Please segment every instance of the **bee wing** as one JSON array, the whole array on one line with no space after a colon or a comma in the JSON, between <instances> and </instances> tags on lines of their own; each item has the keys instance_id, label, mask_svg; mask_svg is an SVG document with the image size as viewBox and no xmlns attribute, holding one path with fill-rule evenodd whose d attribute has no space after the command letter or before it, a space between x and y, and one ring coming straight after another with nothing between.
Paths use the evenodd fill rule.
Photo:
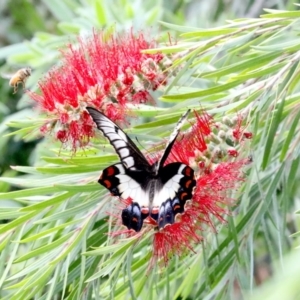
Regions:
<instances>
[{"instance_id":1,"label":"bee wing","mask_svg":"<svg viewBox=\"0 0 300 300\"><path fill-rule=\"evenodd\" d=\"M14 73L10 73L12 74L6 73L0 73L0 76L5 79L10 79L16 74Z\"/></svg>"}]
</instances>

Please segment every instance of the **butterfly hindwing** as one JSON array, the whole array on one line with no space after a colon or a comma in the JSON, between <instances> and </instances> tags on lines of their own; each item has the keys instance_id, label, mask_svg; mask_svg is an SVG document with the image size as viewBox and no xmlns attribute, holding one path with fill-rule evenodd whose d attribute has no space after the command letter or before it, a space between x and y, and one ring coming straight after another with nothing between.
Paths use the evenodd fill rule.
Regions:
<instances>
[{"instance_id":1,"label":"butterfly hindwing","mask_svg":"<svg viewBox=\"0 0 300 300\"><path fill-rule=\"evenodd\" d=\"M133 203L129 205L129 206L122 210L122 222L129 230L132 229L136 231L140 231L142 227L143 223L143 220L140 208L138 204L137 203Z\"/></svg>"},{"instance_id":2,"label":"butterfly hindwing","mask_svg":"<svg viewBox=\"0 0 300 300\"><path fill-rule=\"evenodd\" d=\"M160 169L159 176L163 185L162 189L157 193L152 205L159 208L156 218L160 229L166 225L174 223L175 218L176 214L184 212L184 208L186 201L192 199L193 190L196 184L194 177L194 173L193 169L183 163L175 162L167 165Z\"/></svg>"},{"instance_id":3,"label":"butterfly hindwing","mask_svg":"<svg viewBox=\"0 0 300 300\"><path fill-rule=\"evenodd\" d=\"M157 221L159 229L160 228L162 228L169 224L173 224L175 221L175 215L176 215L174 211L173 206L172 200L168 199L168 200L162 203L160 207Z\"/></svg>"},{"instance_id":4,"label":"butterfly hindwing","mask_svg":"<svg viewBox=\"0 0 300 300\"><path fill-rule=\"evenodd\" d=\"M125 199L129 198L133 199L140 198L145 198L145 193L143 187L145 174L141 171L135 171L127 170L121 163L117 163L119 164L112 165L104 169L98 181L102 185L108 189L114 196L119 196Z\"/></svg>"},{"instance_id":5,"label":"butterfly hindwing","mask_svg":"<svg viewBox=\"0 0 300 300\"><path fill-rule=\"evenodd\" d=\"M122 224L126 226L128 229L132 229L136 231L140 231L142 227L144 219L150 214L144 214L140 207L138 203L134 202L128 206L124 209L122 211Z\"/></svg>"},{"instance_id":6,"label":"butterfly hindwing","mask_svg":"<svg viewBox=\"0 0 300 300\"><path fill-rule=\"evenodd\" d=\"M139 231L143 225L143 221L149 214L149 210L148 206L149 202L148 196L143 187L146 185L145 178L147 178L146 172L140 171L131 170L127 170L121 163L117 163L119 164L112 165L104 169L98 181L102 185L108 189L112 195L121 197L122 199L126 199L130 198L134 201L139 201L131 204L122 211L122 223L129 229L134 229L135 231Z\"/></svg>"},{"instance_id":7,"label":"butterfly hindwing","mask_svg":"<svg viewBox=\"0 0 300 300\"><path fill-rule=\"evenodd\" d=\"M112 195L116 196L120 196L121 194L118 187L120 182L117 176L118 175L124 173L124 168L122 164L116 164L110 166L103 170L103 171L98 181L98 182L110 191Z\"/></svg>"}]
</instances>

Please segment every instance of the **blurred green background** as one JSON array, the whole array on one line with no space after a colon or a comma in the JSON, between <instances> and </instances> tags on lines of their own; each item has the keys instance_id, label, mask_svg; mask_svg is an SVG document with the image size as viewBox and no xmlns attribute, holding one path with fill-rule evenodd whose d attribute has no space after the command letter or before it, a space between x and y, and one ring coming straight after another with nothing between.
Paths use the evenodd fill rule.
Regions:
<instances>
[{"instance_id":1,"label":"blurred green background","mask_svg":"<svg viewBox=\"0 0 300 300\"><path fill-rule=\"evenodd\" d=\"M13 73L20 68L30 66L34 71L27 83L27 89L36 90L38 80L53 66L57 63L60 55L58 49L64 48L67 43L78 35L89 35L93 29L108 29L127 30L133 27L136 30L145 29L149 30L163 41L168 41L168 33L175 41L177 37L177 33L165 28L164 22L193 27L208 28L224 25L226 20L238 18L256 18L263 12L262 8L297 10L294 1L266 0L204 0L200 1L184 0L180 1L174 0L157 1L145 0L118 0L114 1L88 0L55 0L51 1L17 0L1 0L0 5L0 74L0 92L1 96L0 105L0 176L14 177L16 172L10 169L10 165L33 165L40 156L36 155L39 150L38 145L44 141L37 133L27 136L25 140L18 135L12 136L7 135L11 130L5 124L10 120L27 117L33 117L36 112L30 99L21 89L14 95L11 87L9 87L6 75ZM254 299L283 299L286 294L298 289L296 279L300 274L300 262L299 253L292 255L286 265L287 274L294 274L291 278L280 271L274 277L274 283L267 283L263 290L254 293ZM258 285L265 283L274 272L268 253L259 251L262 241L258 241L255 252L260 254L255 262L254 279ZM0 181L0 191L4 192L11 189L10 185ZM300 295L295 294L293 299L300 299ZM282 260L279 264L285 264Z\"/></svg>"}]
</instances>

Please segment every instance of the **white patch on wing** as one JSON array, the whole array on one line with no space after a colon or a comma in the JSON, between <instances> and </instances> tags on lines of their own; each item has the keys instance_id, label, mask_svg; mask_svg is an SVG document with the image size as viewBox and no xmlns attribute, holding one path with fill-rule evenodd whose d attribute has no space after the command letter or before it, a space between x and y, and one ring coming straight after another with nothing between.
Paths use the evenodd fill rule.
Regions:
<instances>
[{"instance_id":1,"label":"white patch on wing","mask_svg":"<svg viewBox=\"0 0 300 300\"><path fill-rule=\"evenodd\" d=\"M165 183L164 187L171 189L178 190L179 188L179 183L180 179L184 176L182 175L176 175L174 176Z\"/></svg>"},{"instance_id":2,"label":"white patch on wing","mask_svg":"<svg viewBox=\"0 0 300 300\"><path fill-rule=\"evenodd\" d=\"M124 199L126 199L130 197L131 197L131 190L128 189L130 188L125 189L125 190L123 189L123 185L119 185L118 187L120 192L121 191L123 190L122 194L121 192L121 197Z\"/></svg>"},{"instance_id":3,"label":"white patch on wing","mask_svg":"<svg viewBox=\"0 0 300 300\"><path fill-rule=\"evenodd\" d=\"M136 202L140 205L141 209L143 207L147 207L149 208L150 199L149 198L149 194L144 191L140 186L136 191L135 199L135 203Z\"/></svg>"},{"instance_id":4,"label":"white patch on wing","mask_svg":"<svg viewBox=\"0 0 300 300\"><path fill-rule=\"evenodd\" d=\"M132 199L136 199L136 196L138 189L134 188L136 189L131 189L131 193L130 196Z\"/></svg>"},{"instance_id":5,"label":"white patch on wing","mask_svg":"<svg viewBox=\"0 0 300 300\"><path fill-rule=\"evenodd\" d=\"M120 139L119 139L117 140L116 140L112 142L113 146L117 149L124 147L126 147L126 143Z\"/></svg>"},{"instance_id":6,"label":"white patch on wing","mask_svg":"<svg viewBox=\"0 0 300 300\"><path fill-rule=\"evenodd\" d=\"M118 129L117 134L118 132L118 134L123 140L127 142L127 137L124 132Z\"/></svg>"},{"instance_id":7,"label":"white patch on wing","mask_svg":"<svg viewBox=\"0 0 300 300\"><path fill-rule=\"evenodd\" d=\"M120 174L124 175L125 174L125 170L122 164L120 162L119 164L115 164L115 167L117 167L120 173ZM131 179L130 177L126 175L126 177L129 177ZM118 176L120 176L119 174Z\"/></svg>"},{"instance_id":8,"label":"white patch on wing","mask_svg":"<svg viewBox=\"0 0 300 300\"><path fill-rule=\"evenodd\" d=\"M130 153L129 149L125 148L121 148L123 149L119 149L119 154L120 152L121 157L126 157L130 155Z\"/></svg>"},{"instance_id":9,"label":"white patch on wing","mask_svg":"<svg viewBox=\"0 0 300 300\"><path fill-rule=\"evenodd\" d=\"M176 174L167 181L164 185L161 190L156 190L155 193L153 201L153 207L160 207L162 203L169 199L173 200L180 187L179 180L185 175ZM179 167L178 173L180 170L180 173L185 166L185 165Z\"/></svg>"},{"instance_id":10,"label":"white patch on wing","mask_svg":"<svg viewBox=\"0 0 300 300\"><path fill-rule=\"evenodd\" d=\"M118 185L118 189L123 199L127 199L129 197L134 201L132 202L137 202L140 206L141 207L149 207L149 195L141 188L140 184L133 179L129 176L124 174L120 174L115 176L120 180L120 184Z\"/></svg>"},{"instance_id":11,"label":"white patch on wing","mask_svg":"<svg viewBox=\"0 0 300 300\"><path fill-rule=\"evenodd\" d=\"M128 157L124 159L122 159L123 164L129 169L130 168L134 166L134 160L131 156L129 157Z\"/></svg>"},{"instance_id":12,"label":"white patch on wing","mask_svg":"<svg viewBox=\"0 0 300 300\"><path fill-rule=\"evenodd\" d=\"M120 180L120 184L118 185L118 189L123 199L127 199L129 197L134 201L132 202L137 202L140 206L144 206L149 207L149 199L147 193L141 188L140 184L133 179L129 176L127 175L120 174L115 176Z\"/></svg>"},{"instance_id":13,"label":"white patch on wing","mask_svg":"<svg viewBox=\"0 0 300 300\"><path fill-rule=\"evenodd\" d=\"M107 126L103 127L103 132L106 134L116 133L114 128L110 127L105 127Z\"/></svg>"},{"instance_id":14,"label":"white patch on wing","mask_svg":"<svg viewBox=\"0 0 300 300\"><path fill-rule=\"evenodd\" d=\"M133 179L127 175L125 175L119 174L121 175L116 175L117 179L118 177L120 181L120 183L124 183L129 181Z\"/></svg>"},{"instance_id":15,"label":"white patch on wing","mask_svg":"<svg viewBox=\"0 0 300 300\"><path fill-rule=\"evenodd\" d=\"M182 164L179 168L177 172L178 174L182 174L182 172L186 166L185 164Z\"/></svg>"},{"instance_id":16,"label":"white patch on wing","mask_svg":"<svg viewBox=\"0 0 300 300\"><path fill-rule=\"evenodd\" d=\"M114 128L115 126L113 123L108 121L104 119L102 119L101 121L100 119L99 125L103 127L107 127Z\"/></svg>"},{"instance_id":17,"label":"white patch on wing","mask_svg":"<svg viewBox=\"0 0 300 300\"><path fill-rule=\"evenodd\" d=\"M117 140L123 141L122 140L118 134L116 133L109 133L108 135L110 140L112 141ZM105 134L105 131L104 132Z\"/></svg>"},{"instance_id":18,"label":"white patch on wing","mask_svg":"<svg viewBox=\"0 0 300 300\"><path fill-rule=\"evenodd\" d=\"M153 207L160 207L162 203L163 203L170 198L171 199L173 199L175 196L175 191L171 189L167 188L164 186L160 191L156 191L154 197L152 204Z\"/></svg>"}]
</instances>

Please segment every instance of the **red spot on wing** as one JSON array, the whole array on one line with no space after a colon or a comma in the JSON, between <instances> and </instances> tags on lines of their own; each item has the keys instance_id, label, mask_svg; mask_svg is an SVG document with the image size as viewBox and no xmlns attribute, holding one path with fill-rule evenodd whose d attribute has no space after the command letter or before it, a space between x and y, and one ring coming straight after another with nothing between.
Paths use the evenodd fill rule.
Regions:
<instances>
[{"instance_id":1,"label":"red spot on wing","mask_svg":"<svg viewBox=\"0 0 300 300\"><path fill-rule=\"evenodd\" d=\"M158 214L159 212L159 207L153 207L152 210L152 214Z\"/></svg>"},{"instance_id":2,"label":"red spot on wing","mask_svg":"<svg viewBox=\"0 0 300 300\"><path fill-rule=\"evenodd\" d=\"M112 185L112 183L108 180L104 180L103 183L107 189L110 189Z\"/></svg>"},{"instance_id":3,"label":"red spot on wing","mask_svg":"<svg viewBox=\"0 0 300 300\"><path fill-rule=\"evenodd\" d=\"M180 208L180 205L175 205L173 208L174 211L179 210L180 210L181 206ZM185 192L184 194L186 194ZM182 198L182 195L181 196Z\"/></svg>"},{"instance_id":4,"label":"red spot on wing","mask_svg":"<svg viewBox=\"0 0 300 300\"><path fill-rule=\"evenodd\" d=\"M191 177L192 173L192 169L190 167L186 167L184 171L185 175L189 177Z\"/></svg>"},{"instance_id":5,"label":"red spot on wing","mask_svg":"<svg viewBox=\"0 0 300 300\"><path fill-rule=\"evenodd\" d=\"M144 214L149 214L149 208L147 207L142 207L141 209L141 213Z\"/></svg>"},{"instance_id":6,"label":"red spot on wing","mask_svg":"<svg viewBox=\"0 0 300 300\"><path fill-rule=\"evenodd\" d=\"M185 184L185 187L188 188L189 188L189 187L192 183L193 181L192 180L188 180Z\"/></svg>"},{"instance_id":7,"label":"red spot on wing","mask_svg":"<svg viewBox=\"0 0 300 300\"><path fill-rule=\"evenodd\" d=\"M109 167L106 169L106 174L109 178L109 176L113 176L115 174L115 170L113 166Z\"/></svg>"},{"instance_id":8,"label":"red spot on wing","mask_svg":"<svg viewBox=\"0 0 300 300\"><path fill-rule=\"evenodd\" d=\"M189 195L185 192L183 192L182 194L181 192L180 199L181 200L183 201L184 200L186 196L187 196ZM176 206L175 205L175 207L176 207Z\"/></svg>"}]
</instances>

